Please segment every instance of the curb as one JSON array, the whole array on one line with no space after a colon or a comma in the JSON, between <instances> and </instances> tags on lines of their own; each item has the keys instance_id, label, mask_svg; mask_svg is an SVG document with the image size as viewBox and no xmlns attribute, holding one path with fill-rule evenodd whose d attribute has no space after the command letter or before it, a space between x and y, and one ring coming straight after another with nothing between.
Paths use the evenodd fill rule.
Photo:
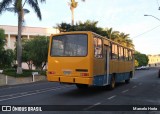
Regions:
<instances>
[{"instance_id":1,"label":"curb","mask_svg":"<svg viewBox=\"0 0 160 114\"><path fill-rule=\"evenodd\" d=\"M47 81L47 77L45 76L38 75L34 77L34 82L33 81L33 77L17 77L19 78L16 77L6 76L2 74L0 74L0 86L16 85L23 84L33 83L37 82L42 81Z\"/></svg>"}]
</instances>

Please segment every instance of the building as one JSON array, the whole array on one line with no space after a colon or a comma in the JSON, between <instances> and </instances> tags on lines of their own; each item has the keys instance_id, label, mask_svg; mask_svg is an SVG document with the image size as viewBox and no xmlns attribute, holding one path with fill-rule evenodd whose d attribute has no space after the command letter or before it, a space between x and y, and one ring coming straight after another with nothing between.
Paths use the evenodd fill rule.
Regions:
<instances>
[{"instance_id":1,"label":"building","mask_svg":"<svg viewBox=\"0 0 160 114\"><path fill-rule=\"evenodd\" d=\"M149 59L148 65L151 67L160 67L160 55L148 55L148 59Z\"/></svg>"},{"instance_id":2,"label":"building","mask_svg":"<svg viewBox=\"0 0 160 114\"><path fill-rule=\"evenodd\" d=\"M37 36L51 36L49 35L53 34L59 33L59 30L58 29L50 28L33 27L30 27L24 26L22 30L22 39L29 39L33 38ZM7 49L14 49L15 47L16 37L17 39L18 28L17 26L1 25L0 24L0 28L4 30L5 32L7 43L8 44L4 47ZM28 65L26 63L22 63L22 68L27 69L28 69Z\"/></svg>"},{"instance_id":3,"label":"building","mask_svg":"<svg viewBox=\"0 0 160 114\"><path fill-rule=\"evenodd\" d=\"M33 27L30 27L24 26L22 30L22 38L28 38L26 39L34 38L34 37L39 35L40 36L51 36L49 35L54 34L59 33L59 30L58 29L50 28ZM9 49L13 49L15 48L15 44L18 31L18 27L17 26L1 25L0 24L0 28L4 29L7 41L7 43L6 48Z\"/></svg>"}]
</instances>

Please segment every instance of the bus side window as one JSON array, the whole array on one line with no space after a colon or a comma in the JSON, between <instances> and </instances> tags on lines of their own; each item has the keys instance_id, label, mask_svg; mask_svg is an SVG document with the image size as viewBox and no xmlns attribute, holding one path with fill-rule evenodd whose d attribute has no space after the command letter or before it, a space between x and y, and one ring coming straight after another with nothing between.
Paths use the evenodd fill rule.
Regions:
<instances>
[{"instance_id":1,"label":"bus side window","mask_svg":"<svg viewBox=\"0 0 160 114\"><path fill-rule=\"evenodd\" d=\"M97 58L102 58L102 39L98 38L95 37L94 40L94 56Z\"/></svg>"},{"instance_id":2,"label":"bus side window","mask_svg":"<svg viewBox=\"0 0 160 114\"><path fill-rule=\"evenodd\" d=\"M112 58L112 43L110 43L109 56L111 60Z\"/></svg>"},{"instance_id":3,"label":"bus side window","mask_svg":"<svg viewBox=\"0 0 160 114\"><path fill-rule=\"evenodd\" d=\"M112 59L118 59L118 48L116 47L119 47L115 44L112 44Z\"/></svg>"},{"instance_id":4,"label":"bus side window","mask_svg":"<svg viewBox=\"0 0 160 114\"><path fill-rule=\"evenodd\" d=\"M125 61L128 61L129 60L128 53L128 49L124 49L124 55Z\"/></svg>"},{"instance_id":5,"label":"bus side window","mask_svg":"<svg viewBox=\"0 0 160 114\"><path fill-rule=\"evenodd\" d=\"M132 59L132 52L133 51L129 50L129 61L132 61L133 57Z\"/></svg>"},{"instance_id":6,"label":"bus side window","mask_svg":"<svg viewBox=\"0 0 160 114\"><path fill-rule=\"evenodd\" d=\"M126 49L124 47L124 59L126 62Z\"/></svg>"},{"instance_id":7,"label":"bus side window","mask_svg":"<svg viewBox=\"0 0 160 114\"><path fill-rule=\"evenodd\" d=\"M119 45L119 60L123 60L124 56L123 58L123 47L120 47Z\"/></svg>"},{"instance_id":8,"label":"bus side window","mask_svg":"<svg viewBox=\"0 0 160 114\"><path fill-rule=\"evenodd\" d=\"M129 61L129 51L130 50L126 49L127 51L127 55L126 60Z\"/></svg>"}]
</instances>

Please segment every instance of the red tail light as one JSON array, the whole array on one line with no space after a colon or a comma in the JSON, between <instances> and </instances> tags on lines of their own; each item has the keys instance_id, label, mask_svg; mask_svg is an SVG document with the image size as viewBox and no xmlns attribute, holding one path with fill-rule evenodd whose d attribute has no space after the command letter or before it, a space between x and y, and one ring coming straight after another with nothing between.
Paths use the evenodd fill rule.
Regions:
<instances>
[{"instance_id":1,"label":"red tail light","mask_svg":"<svg viewBox=\"0 0 160 114\"><path fill-rule=\"evenodd\" d=\"M80 76L89 76L89 73L80 73Z\"/></svg>"},{"instance_id":2,"label":"red tail light","mask_svg":"<svg viewBox=\"0 0 160 114\"><path fill-rule=\"evenodd\" d=\"M55 74L57 72L53 71L49 71L48 74Z\"/></svg>"}]
</instances>

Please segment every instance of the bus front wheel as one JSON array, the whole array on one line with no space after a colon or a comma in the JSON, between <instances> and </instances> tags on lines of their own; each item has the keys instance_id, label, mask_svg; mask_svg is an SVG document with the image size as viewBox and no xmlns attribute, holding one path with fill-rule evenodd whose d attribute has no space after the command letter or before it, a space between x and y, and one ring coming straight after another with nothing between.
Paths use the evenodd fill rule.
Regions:
<instances>
[{"instance_id":1,"label":"bus front wheel","mask_svg":"<svg viewBox=\"0 0 160 114\"><path fill-rule=\"evenodd\" d=\"M132 78L132 74L134 73L130 72L130 74L129 78L125 80L125 83L128 84L130 83L130 79Z\"/></svg>"},{"instance_id":2,"label":"bus front wheel","mask_svg":"<svg viewBox=\"0 0 160 114\"><path fill-rule=\"evenodd\" d=\"M115 79L116 78L112 77L111 80L109 87L112 91L115 87Z\"/></svg>"}]
</instances>

